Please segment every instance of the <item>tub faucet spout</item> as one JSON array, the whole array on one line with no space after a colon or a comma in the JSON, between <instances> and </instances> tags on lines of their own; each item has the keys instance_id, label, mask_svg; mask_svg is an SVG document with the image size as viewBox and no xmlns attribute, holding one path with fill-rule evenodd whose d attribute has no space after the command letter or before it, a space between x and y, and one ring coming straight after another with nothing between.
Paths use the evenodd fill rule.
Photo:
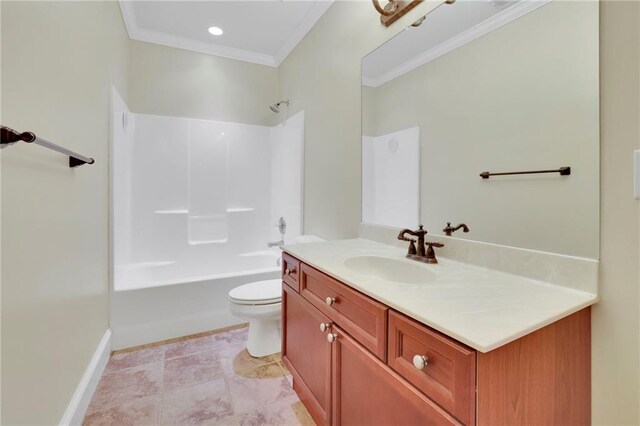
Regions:
<instances>
[{"instance_id":1,"label":"tub faucet spout","mask_svg":"<svg viewBox=\"0 0 640 426\"><path fill-rule=\"evenodd\" d=\"M284 240L282 238L281 240L273 242L268 242L267 245L269 248L276 247L276 246L281 248L284 244Z\"/></svg>"}]
</instances>

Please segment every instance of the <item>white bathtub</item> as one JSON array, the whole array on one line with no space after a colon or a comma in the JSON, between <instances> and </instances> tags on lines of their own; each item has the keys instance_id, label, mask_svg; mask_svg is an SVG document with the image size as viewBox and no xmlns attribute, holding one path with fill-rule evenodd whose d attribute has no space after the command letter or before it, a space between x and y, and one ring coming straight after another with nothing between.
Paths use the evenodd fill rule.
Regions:
<instances>
[{"instance_id":1,"label":"white bathtub","mask_svg":"<svg viewBox=\"0 0 640 426\"><path fill-rule=\"evenodd\" d=\"M230 314L228 307L228 293L232 288L254 281L277 278L280 274L279 258L281 252L276 249L242 254L216 265L216 273L207 273L203 266L199 264L200 273L194 273L193 265L168 261L149 262L129 265L118 271L114 280L114 289L111 293L110 308L110 315L114 349L120 349L225 327L242 323L242 320Z\"/></svg>"},{"instance_id":2,"label":"white bathtub","mask_svg":"<svg viewBox=\"0 0 640 426\"><path fill-rule=\"evenodd\" d=\"M304 113L300 112L276 127L131 113L121 97L113 89L111 122L110 189L110 321L114 348L119 349L238 324L243 321L230 315L227 295L232 288L252 281L278 278L280 250L267 249L268 243L282 238L277 224L282 216L287 222L285 241L292 242L302 231L302 178L304 131Z\"/></svg>"},{"instance_id":3,"label":"white bathtub","mask_svg":"<svg viewBox=\"0 0 640 426\"><path fill-rule=\"evenodd\" d=\"M200 259L196 261L158 261L137 263L119 266L115 274L114 285L115 291L127 291L209 281L216 281L233 278L279 272L280 249L267 250L245 253L216 261Z\"/></svg>"}]
</instances>

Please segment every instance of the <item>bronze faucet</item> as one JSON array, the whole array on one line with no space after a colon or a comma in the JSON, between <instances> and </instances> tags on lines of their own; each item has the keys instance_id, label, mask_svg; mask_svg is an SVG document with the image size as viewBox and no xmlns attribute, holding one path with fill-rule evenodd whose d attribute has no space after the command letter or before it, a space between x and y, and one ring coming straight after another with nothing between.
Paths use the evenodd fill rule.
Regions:
<instances>
[{"instance_id":1,"label":"bronze faucet","mask_svg":"<svg viewBox=\"0 0 640 426\"><path fill-rule=\"evenodd\" d=\"M424 237L428 232L423 229L423 225L420 225L418 230L402 229L397 238L403 241L409 241L409 248L406 257L415 260L427 263L431 263L433 264L438 263L433 247L438 247L436 248L444 247L444 244L439 243L425 242ZM417 237L417 240L404 236L406 234ZM425 252L425 244L427 248Z\"/></svg>"},{"instance_id":2,"label":"bronze faucet","mask_svg":"<svg viewBox=\"0 0 640 426\"><path fill-rule=\"evenodd\" d=\"M447 236L451 236L453 232L454 232L462 228L464 233L468 233L469 229L467 225L463 223L460 224L455 227L452 227L450 222L447 222L447 226L443 229L443 231Z\"/></svg>"},{"instance_id":3,"label":"bronze faucet","mask_svg":"<svg viewBox=\"0 0 640 426\"><path fill-rule=\"evenodd\" d=\"M427 233L427 231L423 229L423 225L420 225L418 230L412 231L414 230L406 229L401 230L398 236L398 239L404 241L410 241L409 251L407 257L425 257L424 237ZM414 244L416 240L409 238L405 237L405 233L406 234L417 237L417 250Z\"/></svg>"}]
</instances>

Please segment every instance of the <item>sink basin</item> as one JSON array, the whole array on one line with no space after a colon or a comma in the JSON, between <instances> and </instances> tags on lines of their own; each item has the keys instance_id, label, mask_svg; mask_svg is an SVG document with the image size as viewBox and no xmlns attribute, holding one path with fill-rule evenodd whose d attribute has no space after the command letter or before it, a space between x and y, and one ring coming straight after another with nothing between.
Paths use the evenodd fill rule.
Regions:
<instances>
[{"instance_id":1,"label":"sink basin","mask_svg":"<svg viewBox=\"0 0 640 426\"><path fill-rule=\"evenodd\" d=\"M344 263L347 268L356 273L374 279L385 281L420 284L427 283L435 280L435 274L424 266L418 264L414 264L409 261L403 261L391 258L376 256L359 256L347 259Z\"/></svg>"}]
</instances>

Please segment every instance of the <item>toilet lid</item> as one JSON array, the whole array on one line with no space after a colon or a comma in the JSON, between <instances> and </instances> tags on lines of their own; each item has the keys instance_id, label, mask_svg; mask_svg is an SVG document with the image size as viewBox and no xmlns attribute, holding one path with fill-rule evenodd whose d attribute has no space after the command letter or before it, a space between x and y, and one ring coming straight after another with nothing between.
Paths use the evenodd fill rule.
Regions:
<instances>
[{"instance_id":1,"label":"toilet lid","mask_svg":"<svg viewBox=\"0 0 640 426\"><path fill-rule=\"evenodd\" d=\"M234 302L240 304L262 305L276 303L281 301L282 285L280 279L274 279L272 280L268 280L253 282L232 289L229 293L229 299Z\"/></svg>"}]
</instances>

